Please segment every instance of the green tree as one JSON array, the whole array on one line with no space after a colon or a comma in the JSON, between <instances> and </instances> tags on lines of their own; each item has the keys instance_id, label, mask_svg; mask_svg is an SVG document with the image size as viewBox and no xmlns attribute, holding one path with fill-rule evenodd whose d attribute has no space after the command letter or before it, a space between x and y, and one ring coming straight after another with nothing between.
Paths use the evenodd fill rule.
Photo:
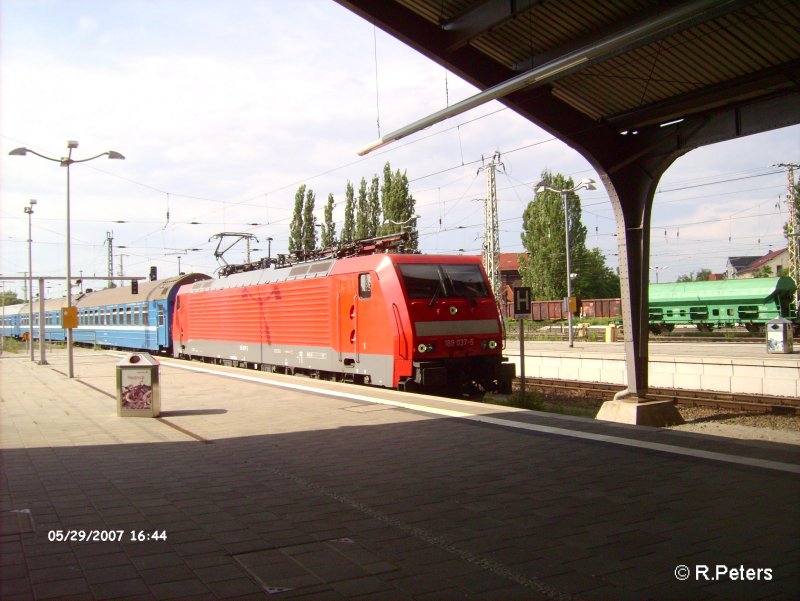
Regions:
<instances>
[{"instance_id":1,"label":"green tree","mask_svg":"<svg viewBox=\"0 0 800 601\"><path fill-rule=\"evenodd\" d=\"M313 213L315 206L315 193L309 188L306 192L305 204L303 208L302 235L302 249L307 252L315 250L317 245L316 218Z\"/></svg>"},{"instance_id":2,"label":"green tree","mask_svg":"<svg viewBox=\"0 0 800 601\"><path fill-rule=\"evenodd\" d=\"M381 234L391 233L395 231L399 231L399 227L391 223L391 221L400 221L399 216L401 209L400 202L394 188L396 179L389 162L384 165L383 175L383 179L381 187L381 205L383 213L384 221L378 229Z\"/></svg>"},{"instance_id":3,"label":"green tree","mask_svg":"<svg viewBox=\"0 0 800 601\"><path fill-rule=\"evenodd\" d=\"M695 273L691 272L688 274L683 274L677 278L676 282L681 283L696 281L709 281L712 274L711 270L707 268L702 268L701 270Z\"/></svg>"},{"instance_id":4,"label":"green tree","mask_svg":"<svg viewBox=\"0 0 800 601\"><path fill-rule=\"evenodd\" d=\"M388 161L384 167L383 180L381 191L381 204L383 211L383 224L379 229L379 233L387 234L416 228L416 220L412 218L415 211L415 200L409 191L409 186L406 172L398 169L393 173ZM410 242L409 247L414 250L418 249L416 237Z\"/></svg>"},{"instance_id":5,"label":"green tree","mask_svg":"<svg viewBox=\"0 0 800 601\"><path fill-rule=\"evenodd\" d=\"M373 237L378 235L380 226L382 222L381 213L380 190L380 180L376 174L371 181L368 193L368 213L367 222L368 226L367 237Z\"/></svg>"},{"instance_id":6,"label":"green tree","mask_svg":"<svg viewBox=\"0 0 800 601\"><path fill-rule=\"evenodd\" d=\"M369 208L367 190L367 181L362 177L360 184L358 193L356 217L355 239L361 239L369 237Z\"/></svg>"},{"instance_id":7,"label":"green tree","mask_svg":"<svg viewBox=\"0 0 800 601\"><path fill-rule=\"evenodd\" d=\"M7 290L0 293L0 306L6 306L20 304L24 303L23 299L18 298L16 291L11 290Z\"/></svg>"},{"instance_id":8,"label":"green tree","mask_svg":"<svg viewBox=\"0 0 800 601\"><path fill-rule=\"evenodd\" d=\"M695 275L695 281L709 281L711 277L712 273L711 269L703 268Z\"/></svg>"},{"instance_id":9,"label":"green tree","mask_svg":"<svg viewBox=\"0 0 800 601\"><path fill-rule=\"evenodd\" d=\"M334 198L333 194L329 194L324 210L324 220L321 231L321 238L320 243L322 248L326 248L334 245L336 242L335 224L333 220Z\"/></svg>"},{"instance_id":10,"label":"green tree","mask_svg":"<svg viewBox=\"0 0 800 601\"><path fill-rule=\"evenodd\" d=\"M549 191L538 192L523 213L522 243L528 254L520 259L520 270L524 286L530 287L534 298L542 301L566 297L567 287L564 207L561 194ZM569 229L571 260L574 273L577 266L588 264L587 253L585 244L587 231L581 220L580 198L575 192L567 194L567 210L569 217ZM550 187L560 190L574 188L574 181L560 174L554 175L545 170L542 174L542 178ZM580 290L580 273L573 294Z\"/></svg>"},{"instance_id":11,"label":"green tree","mask_svg":"<svg viewBox=\"0 0 800 601\"><path fill-rule=\"evenodd\" d=\"M352 183L348 180L347 182L345 196L345 212L344 221L341 233L341 242L349 242L354 240L355 236L355 215L354 217L355 206L354 189Z\"/></svg>"},{"instance_id":12,"label":"green tree","mask_svg":"<svg viewBox=\"0 0 800 601\"><path fill-rule=\"evenodd\" d=\"M295 202L293 216L290 226L288 249L290 254L295 254L303 249L303 223L304 207L306 188L305 183L298 188L295 197Z\"/></svg>"},{"instance_id":13,"label":"green tree","mask_svg":"<svg viewBox=\"0 0 800 601\"><path fill-rule=\"evenodd\" d=\"M575 266L575 271L580 275L573 281L573 293L580 298L615 298L621 295L620 281L619 277L611 268L606 265L605 258L600 248L594 248L585 253L580 263Z\"/></svg>"}]
</instances>

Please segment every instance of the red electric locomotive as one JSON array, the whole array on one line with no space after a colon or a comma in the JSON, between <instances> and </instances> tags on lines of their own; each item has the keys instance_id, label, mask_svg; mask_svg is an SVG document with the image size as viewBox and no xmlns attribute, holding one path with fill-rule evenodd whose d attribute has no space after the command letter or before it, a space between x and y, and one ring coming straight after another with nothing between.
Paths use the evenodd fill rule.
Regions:
<instances>
[{"instance_id":1,"label":"red electric locomotive","mask_svg":"<svg viewBox=\"0 0 800 601\"><path fill-rule=\"evenodd\" d=\"M172 332L174 356L249 367L404 389L510 391L515 369L502 355L503 332L501 321L479 258L464 256L431 256L411 254L374 254L344 258L333 258L239 273L217 280L208 280L182 286L176 298Z\"/></svg>"}]
</instances>

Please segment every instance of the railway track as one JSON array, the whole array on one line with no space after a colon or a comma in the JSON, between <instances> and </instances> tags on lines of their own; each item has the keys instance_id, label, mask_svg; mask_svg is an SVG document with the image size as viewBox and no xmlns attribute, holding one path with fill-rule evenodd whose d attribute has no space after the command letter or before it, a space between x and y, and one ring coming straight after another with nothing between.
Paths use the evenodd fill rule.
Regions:
<instances>
[{"instance_id":1,"label":"railway track","mask_svg":"<svg viewBox=\"0 0 800 601\"><path fill-rule=\"evenodd\" d=\"M647 395L649 399L671 401L678 405L710 407L728 411L741 412L787 414L800 414L800 399L796 398L708 391L696 391L680 389L650 388ZM525 378L525 391L535 391L547 396L603 400L610 400L616 392L624 390L624 386L603 383L535 378ZM517 377L514 382L515 389L519 390L520 381Z\"/></svg>"}]
</instances>

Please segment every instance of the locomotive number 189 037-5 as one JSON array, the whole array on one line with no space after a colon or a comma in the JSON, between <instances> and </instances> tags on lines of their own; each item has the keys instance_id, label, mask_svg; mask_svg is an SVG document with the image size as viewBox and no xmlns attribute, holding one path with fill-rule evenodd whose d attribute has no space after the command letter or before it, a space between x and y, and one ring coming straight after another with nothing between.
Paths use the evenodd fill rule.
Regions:
<instances>
[{"instance_id":1,"label":"locomotive number 189 037-5","mask_svg":"<svg viewBox=\"0 0 800 601\"><path fill-rule=\"evenodd\" d=\"M475 342L473 338L460 338L456 339L444 339L444 346L448 348L452 348L473 346Z\"/></svg>"}]
</instances>

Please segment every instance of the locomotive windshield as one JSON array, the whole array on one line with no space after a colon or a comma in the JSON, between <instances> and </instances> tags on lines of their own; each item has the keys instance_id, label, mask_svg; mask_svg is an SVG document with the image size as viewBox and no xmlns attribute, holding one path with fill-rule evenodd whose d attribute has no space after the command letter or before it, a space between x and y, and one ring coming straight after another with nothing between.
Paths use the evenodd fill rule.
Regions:
<instances>
[{"instance_id":1,"label":"locomotive windshield","mask_svg":"<svg viewBox=\"0 0 800 601\"><path fill-rule=\"evenodd\" d=\"M478 265L470 264L426 264L402 263L397 266L401 273L409 298L426 298L434 300L441 297L459 297L466 298L489 297L488 288Z\"/></svg>"}]
</instances>

